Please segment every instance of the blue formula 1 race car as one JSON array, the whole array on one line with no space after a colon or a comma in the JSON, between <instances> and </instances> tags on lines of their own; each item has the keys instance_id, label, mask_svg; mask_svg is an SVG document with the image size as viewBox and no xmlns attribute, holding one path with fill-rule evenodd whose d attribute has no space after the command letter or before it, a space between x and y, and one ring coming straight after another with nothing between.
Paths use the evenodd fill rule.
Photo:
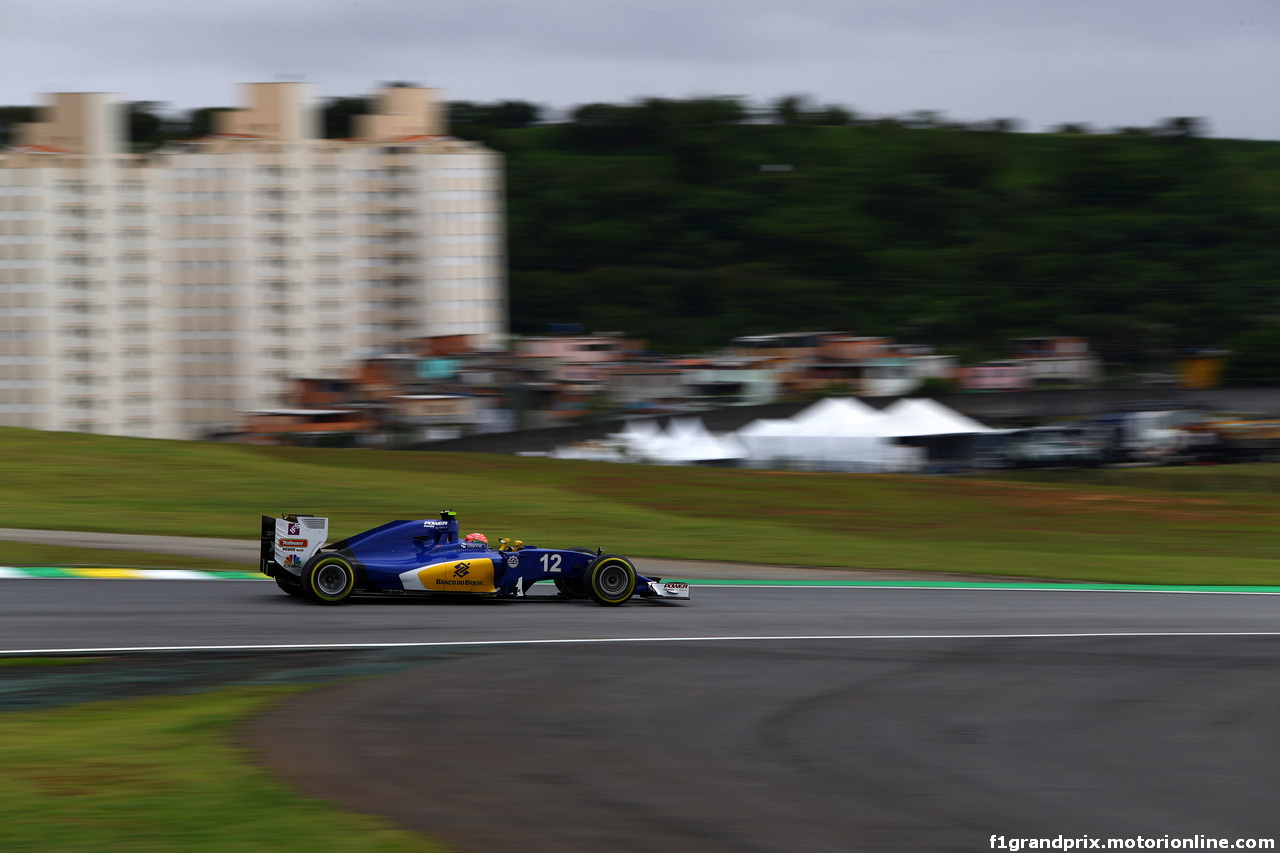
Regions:
<instances>
[{"instance_id":1,"label":"blue formula 1 race car","mask_svg":"<svg viewBox=\"0 0 1280 853\"><path fill-rule=\"evenodd\" d=\"M537 581L553 580L562 599L590 599L603 606L619 606L635 596L647 599L689 599L689 585L640 576L628 558L598 550L541 548L506 539L494 550L478 533L460 540L456 512L444 511L438 519L394 521L327 545L328 518L287 513L280 518L261 517L261 571L274 579L283 592L326 605L342 604L354 594L373 593L404 595L453 595L520 597Z\"/></svg>"}]
</instances>

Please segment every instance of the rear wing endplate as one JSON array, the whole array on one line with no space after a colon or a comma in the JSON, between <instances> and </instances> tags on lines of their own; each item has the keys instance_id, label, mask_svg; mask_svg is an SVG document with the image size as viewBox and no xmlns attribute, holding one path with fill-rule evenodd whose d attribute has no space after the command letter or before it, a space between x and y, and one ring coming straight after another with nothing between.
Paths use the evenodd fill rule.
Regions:
<instances>
[{"instance_id":1,"label":"rear wing endplate","mask_svg":"<svg viewBox=\"0 0 1280 853\"><path fill-rule=\"evenodd\" d=\"M310 557L324 545L328 537L328 519L304 514L284 514L280 519L262 515L260 555L260 568L263 573L275 577L279 568L296 575L300 574L302 567Z\"/></svg>"}]
</instances>

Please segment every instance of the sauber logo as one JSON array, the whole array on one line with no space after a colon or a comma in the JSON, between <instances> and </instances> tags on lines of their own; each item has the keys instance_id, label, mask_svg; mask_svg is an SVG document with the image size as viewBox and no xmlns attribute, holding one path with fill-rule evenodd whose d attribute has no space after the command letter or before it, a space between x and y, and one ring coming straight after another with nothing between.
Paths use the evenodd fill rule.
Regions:
<instances>
[{"instance_id":1,"label":"sauber logo","mask_svg":"<svg viewBox=\"0 0 1280 853\"><path fill-rule=\"evenodd\" d=\"M465 562L455 565L453 575L460 578L467 576L470 572L470 564Z\"/></svg>"}]
</instances>

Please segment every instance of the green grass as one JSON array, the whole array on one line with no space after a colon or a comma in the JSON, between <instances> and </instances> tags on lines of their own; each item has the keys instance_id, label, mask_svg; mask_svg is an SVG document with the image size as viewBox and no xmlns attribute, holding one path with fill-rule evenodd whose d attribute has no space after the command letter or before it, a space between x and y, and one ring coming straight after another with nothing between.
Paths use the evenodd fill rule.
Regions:
<instances>
[{"instance_id":1,"label":"green grass","mask_svg":"<svg viewBox=\"0 0 1280 853\"><path fill-rule=\"evenodd\" d=\"M1196 491L1090 484L874 475L803 474L720 469L634 466L483 455L277 448L157 441L0 429L0 517L7 526L250 538L258 535L258 515L292 510L329 516L335 539L395 518L427 517L444 508L459 510L464 529L558 546L599 545L634 556L969 573L1114 582L1280 584L1275 495L1241 491ZM1187 478L1210 469L1174 469Z\"/></svg>"},{"instance_id":2,"label":"green grass","mask_svg":"<svg viewBox=\"0 0 1280 853\"><path fill-rule=\"evenodd\" d=\"M5 541L0 541L0 565L17 567L34 566L134 568L176 568L221 571L255 571L258 567L256 563L223 561L143 552L84 548Z\"/></svg>"},{"instance_id":3,"label":"green grass","mask_svg":"<svg viewBox=\"0 0 1280 853\"><path fill-rule=\"evenodd\" d=\"M255 766L231 742L230 729L294 688L274 687L74 705L63 709L0 714L0 845L6 853L33 851L139 853L225 853L229 851L324 853L436 853L444 849L378 819L342 812L333 805L303 798Z\"/></svg>"},{"instance_id":4,"label":"green grass","mask_svg":"<svg viewBox=\"0 0 1280 853\"><path fill-rule=\"evenodd\" d=\"M1233 492L1272 495L1280 495L1280 463L1255 463L1249 464L1165 467L1107 468L1008 472L997 475L998 478L1053 485L1069 484L1114 486L1176 492Z\"/></svg>"},{"instance_id":5,"label":"green grass","mask_svg":"<svg viewBox=\"0 0 1280 853\"><path fill-rule=\"evenodd\" d=\"M0 657L0 668L76 666L98 663L100 658L45 657Z\"/></svg>"}]
</instances>

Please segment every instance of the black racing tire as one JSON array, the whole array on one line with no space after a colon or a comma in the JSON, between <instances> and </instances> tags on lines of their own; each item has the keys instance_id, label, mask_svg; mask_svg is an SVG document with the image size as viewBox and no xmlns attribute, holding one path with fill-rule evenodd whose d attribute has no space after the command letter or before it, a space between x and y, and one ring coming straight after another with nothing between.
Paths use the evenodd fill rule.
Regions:
<instances>
[{"instance_id":1,"label":"black racing tire","mask_svg":"<svg viewBox=\"0 0 1280 853\"><path fill-rule=\"evenodd\" d=\"M637 583L637 573L632 563L625 558L618 555L602 555L592 562L587 569L585 579L588 594L593 601L603 606L617 606L623 604L635 594Z\"/></svg>"},{"instance_id":2,"label":"black racing tire","mask_svg":"<svg viewBox=\"0 0 1280 853\"><path fill-rule=\"evenodd\" d=\"M303 597L303 591L301 582L298 578L287 572L287 570L280 569L281 574L275 575L274 579L279 589L291 596L296 597Z\"/></svg>"},{"instance_id":3,"label":"black racing tire","mask_svg":"<svg viewBox=\"0 0 1280 853\"><path fill-rule=\"evenodd\" d=\"M335 552L321 552L310 558L303 568L301 587L304 596L315 603L326 605L336 605L346 602L355 589L357 580L357 572L350 560Z\"/></svg>"},{"instance_id":4,"label":"black racing tire","mask_svg":"<svg viewBox=\"0 0 1280 853\"><path fill-rule=\"evenodd\" d=\"M590 597L587 588L584 578L570 578L556 578L553 582L556 588L562 596L571 599L585 599Z\"/></svg>"}]
</instances>

